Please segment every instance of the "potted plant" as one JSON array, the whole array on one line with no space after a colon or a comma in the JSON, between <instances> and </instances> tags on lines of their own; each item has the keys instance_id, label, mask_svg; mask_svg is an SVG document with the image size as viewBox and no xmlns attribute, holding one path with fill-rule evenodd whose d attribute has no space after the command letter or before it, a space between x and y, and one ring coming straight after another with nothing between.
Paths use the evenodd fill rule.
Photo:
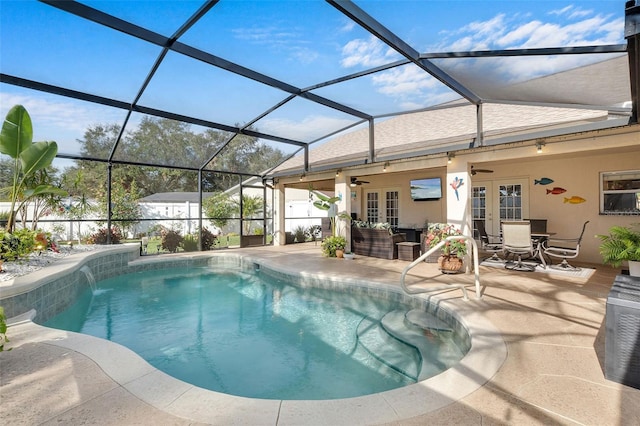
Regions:
<instances>
[{"instance_id":1,"label":"potted plant","mask_svg":"<svg viewBox=\"0 0 640 426\"><path fill-rule=\"evenodd\" d=\"M464 238L449 240L441 247L441 254L438 260L439 269L443 272L448 273L453 273L461 271L463 266L462 258L467 252L467 246ZM453 236L462 236L461 231L452 225L446 224L431 224L428 228L427 234L425 238L425 243L429 249L434 247L447 238Z\"/></svg>"},{"instance_id":2,"label":"potted plant","mask_svg":"<svg viewBox=\"0 0 640 426\"><path fill-rule=\"evenodd\" d=\"M343 257L344 251L346 244L346 238L342 236L329 236L323 241L321 246L323 254L328 257Z\"/></svg>"},{"instance_id":3,"label":"potted plant","mask_svg":"<svg viewBox=\"0 0 640 426\"><path fill-rule=\"evenodd\" d=\"M640 277L640 224L634 224L628 227L620 226L614 226L610 228L608 235L596 235L603 241L599 248L605 264L609 264L615 267L619 267L624 261L628 262L630 275Z\"/></svg>"}]
</instances>

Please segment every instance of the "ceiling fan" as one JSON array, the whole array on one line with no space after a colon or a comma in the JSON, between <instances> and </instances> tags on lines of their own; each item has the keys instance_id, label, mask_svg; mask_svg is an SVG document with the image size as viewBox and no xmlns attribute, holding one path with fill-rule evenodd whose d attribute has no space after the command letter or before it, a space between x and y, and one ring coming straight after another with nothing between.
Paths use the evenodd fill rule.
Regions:
<instances>
[{"instance_id":1,"label":"ceiling fan","mask_svg":"<svg viewBox=\"0 0 640 426\"><path fill-rule=\"evenodd\" d=\"M370 183L370 182L362 180L360 180L356 177L351 177L351 181L350 186L353 187L361 185Z\"/></svg>"},{"instance_id":2,"label":"ceiling fan","mask_svg":"<svg viewBox=\"0 0 640 426\"><path fill-rule=\"evenodd\" d=\"M471 174L472 176L477 174L478 173L492 173L495 171L488 169L475 169L474 166L471 166Z\"/></svg>"}]
</instances>

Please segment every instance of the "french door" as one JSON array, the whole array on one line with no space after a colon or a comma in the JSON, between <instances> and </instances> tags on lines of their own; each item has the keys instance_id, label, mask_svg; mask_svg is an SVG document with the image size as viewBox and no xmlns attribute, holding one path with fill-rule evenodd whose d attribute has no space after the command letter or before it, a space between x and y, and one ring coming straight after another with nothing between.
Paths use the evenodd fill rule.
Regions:
<instances>
[{"instance_id":1,"label":"french door","mask_svg":"<svg viewBox=\"0 0 640 426\"><path fill-rule=\"evenodd\" d=\"M365 191L365 195L364 199L365 203L365 217L367 222L387 222L393 227L397 227L399 223L399 189L385 189L381 190Z\"/></svg>"},{"instance_id":2,"label":"french door","mask_svg":"<svg viewBox=\"0 0 640 426\"><path fill-rule=\"evenodd\" d=\"M527 179L509 179L474 183L472 189L472 205L473 219L477 219L484 220L486 229L489 234L500 235L500 224L502 221L515 220L520 220L529 217L529 192L528 194L529 183Z\"/></svg>"}]
</instances>

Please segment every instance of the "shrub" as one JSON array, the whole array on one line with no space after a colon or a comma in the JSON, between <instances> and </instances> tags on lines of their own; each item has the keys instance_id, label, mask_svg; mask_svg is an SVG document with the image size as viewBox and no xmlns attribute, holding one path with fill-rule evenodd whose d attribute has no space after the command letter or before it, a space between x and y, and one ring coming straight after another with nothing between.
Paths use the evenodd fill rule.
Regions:
<instances>
[{"instance_id":1,"label":"shrub","mask_svg":"<svg viewBox=\"0 0 640 426\"><path fill-rule=\"evenodd\" d=\"M309 227L305 230L306 237L310 240L314 242L317 238L321 237L322 232L321 231L321 226L319 225L313 225Z\"/></svg>"},{"instance_id":2,"label":"shrub","mask_svg":"<svg viewBox=\"0 0 640 426\"><path fill-rule=\"evenodd\" d=\"M89 236L87 240L88 244L107 244L107 232L108 234L107 228L101 228L95 233ZM121 241L122 237L118 228L112 226L110 233L110 240L112 244L117 244Z\"/></svg>"},{"instance_id":3,"label":"shrub","mask_svg":"<svg viewBox=\"0 0 640 426\"><path fill-rule=\"evenodd\" d=\"M23 228L10 233L5 229L0 229L0 259L8 261L14 260L28 255L35 250L35 240L36 232Z\"/></svg>"},{"instance_id":4,"label":"shrub","mask_svg":"<svg viewBox=\"0 0 640 426\"><path fill-rule=\"evenodd\" d=\"M0 352L4 351L4 344L8 342L9 342L9 340L6 335L7 327L6 321L6 317L4 313L4 308L0 306ZM12 349L13 348L9 348L8 351Z\"/></svg>"},{"instance_id":5,"label":"shrub","mask_svg":"<svg viewBox=\"0 0 640 426\"><path fill-rule=\"evenodd\" d=\"M166 250L174 254L183 241L183 237L175 230L171 230L163 229L161 233L162 238L161 241L161 247Z\"/></svg>"},{"instance_id":6,"label":"shrub","mask_svg":"<svg viewBox=\"0 0 640 426\"><path fill-rule=\"evenodd\" d=\"M182 240L180 244L184 251L189 252L197 251L198 249L198 240L196 236L188 234Z\"/></svg>"},{"instance_id":7,"label":"shrub","mask_svg":"<svg viewBox=\"0 0 640 426\"><path fill-rule=\"evenodd\" d=\"M304 226L299 226L294 229L294 231L295 241L299 243L305 242L306 238L306 232Z\"/></svg>"},{"instance_id":8,"label":"shrub","mask_svg":"<svg viewBox=\"0 0 640 426\"><path fill-rule=\"evenodd\" d=\"M203 227L201 232L202 238L202 250L211 250L214 246L216 242L216 236L205 227Z\"/></svg>"}]
</instances>

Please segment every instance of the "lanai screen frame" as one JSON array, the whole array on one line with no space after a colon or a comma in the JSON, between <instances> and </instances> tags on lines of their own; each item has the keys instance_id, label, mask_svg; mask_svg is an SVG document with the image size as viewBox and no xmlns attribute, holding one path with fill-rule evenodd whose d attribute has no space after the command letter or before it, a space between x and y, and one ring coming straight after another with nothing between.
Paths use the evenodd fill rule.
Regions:
<instances>
[{"instance_id":1,"label":"lanai screen frame","mask_svg":"<svg viewBox=\"0 0 640 426\"><path fill-rule=\"evenodd\" d=\"M476 107L476 136L469 148L484 146L482 111L483 104L498 101L480 96L434 63L437 59L517 57L561 55L626 54L630 63L632 111L615 111L629 115L629 123L637 123L638 61L638 37L636 26L639 6L628 2L625 35L628 44L546 48L452 52L419 52L352 1L329 0L325 2L367 32L401 55L402 59L387 64L304 87L298 87L181 42L180 38L208 13L214 13L218 0L205 1L172 35L167 37L135 24L75 1L42 0L41 2L57 9L162 48L154 64L146 76L134 99L127 102L0 72L0 82L97 104L126 111L119 135L107 159L91 158L60 153L57 158L103 162L109 164L124 164L136 166L167 167L198 172L200 177L203 171L225 173L261 179L264 183L273 178L276 165L260 174L235 173L224 170L213 170L207 167L223 150L224 146L210 156L205 162L188 167L175 167L164 164L131 161L113 158L133 113L140 113L155 117L164 118L227 132L231 135L224 145L230 144L237 135L246 135L263 140L286 144L295 147L294 155L302 155L304 159L302 173L313 171L309 161L309 149L315 144L358 125L367 125L369 130L369 147L365 163L376 163L376 142L374 129L376 120L419 111L424 109L376 115L361 111L331 99L314 94L314 90L410 64L422 70L459 95L461 99ZM229 125L142 105L139 101L165 58L169 52L187 56L209 65L282 91L289 96L243 125ZM354 118L355 122L310 141L304 141L252 130L250 126L298 97L341 112ZM591 105L583 107L592 109L613 110L610 105ZM558 106L553 103L539 103L535 105ZM111 180L108 178L108 192L111 193ZM198 188L202 202L202 186Z\"/></svg>"}]
</instances>

